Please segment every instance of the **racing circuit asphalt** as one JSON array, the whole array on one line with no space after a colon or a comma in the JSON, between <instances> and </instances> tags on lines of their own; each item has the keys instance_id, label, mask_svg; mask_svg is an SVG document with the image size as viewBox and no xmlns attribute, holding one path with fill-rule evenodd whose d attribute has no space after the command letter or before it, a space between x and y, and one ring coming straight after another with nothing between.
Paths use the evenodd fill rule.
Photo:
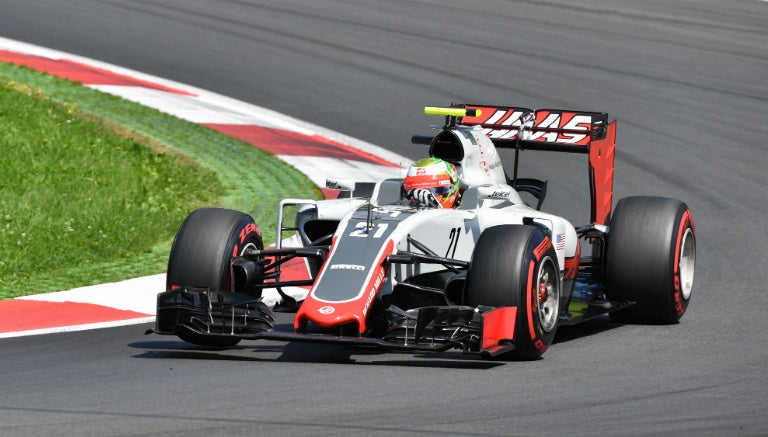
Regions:
<instances>
[{"instance_id":1,"label":"racing circuit asphalt","mask_svg":"<svg viewBox=\"0 0 768 437\"><path fill-rule=\"evenodd\" d=\"M605 434L768 435L768 381L766 244L768 137L768 2L753 0L551 0L547 1L459 0L297 0L276 2L263 0L196 1L184 0L0 0L0 36L71 52L222 93L331 128L415 158L425 155L426 149L409 144L409 137L440 121L421 114L422 105L463 102L606 111L619 120L614 199L638 193L677 197L688 203L696 219L698 254L693 301L677 326L616 326L600 323L560 331L555 343L539 362L479 361L456 354L441 356L373 352L311 345L270 343L246 344L229 351L200 350L169 337L143 336L145 325L0 340L0 434L5 435L342 435L586 435ZM545 208L583 224L588 218L587 165L581 156L523 154L522 174L550 179Z\"/></svg>"}]
</instances>

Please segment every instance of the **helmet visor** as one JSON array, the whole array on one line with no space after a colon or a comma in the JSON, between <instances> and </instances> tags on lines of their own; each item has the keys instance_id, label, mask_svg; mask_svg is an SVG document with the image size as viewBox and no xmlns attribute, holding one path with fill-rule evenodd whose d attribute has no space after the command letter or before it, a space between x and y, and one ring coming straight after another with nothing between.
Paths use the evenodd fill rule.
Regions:
<instances>
[{"instance_id":1,"label":"helmet visor","mask_svg":"<svg viewBox=\"0 0 768 437\"><path fill-rule=\"evenodd\" d=\"M438 199L439 199L443 196L449 195L452 192L453 186L447 186L445 187L437 187L421 188L427 190L428 190Z\"/></svg>"}]
</instances>

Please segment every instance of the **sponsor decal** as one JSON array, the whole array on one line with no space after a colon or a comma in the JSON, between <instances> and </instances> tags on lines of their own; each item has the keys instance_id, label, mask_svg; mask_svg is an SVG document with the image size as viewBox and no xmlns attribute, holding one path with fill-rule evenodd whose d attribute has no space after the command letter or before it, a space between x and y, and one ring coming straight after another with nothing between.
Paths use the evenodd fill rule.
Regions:
<instances>
[{"instance_id":1,"label":"sponsor decal","mask_svg":"<svg viewBox=\"0 0 768 437\"><path fill-rule=\"evenodd\" d=\"M332 306L323 306L318 309L318 312L322 314L327 315L331 314L335 312L335 308Z\"/></svg>"},{"instance_id":2,"label":"sponsor decal","mask_svg":"<svg viewBox=\"0 0 768 437\"><path fill-rule=\"evenodd\" d=\"M345 264L333 264L329 266L330 271L331 270L349 270L364 271L366 270L365 266L361 265Z\"/></svg>"},{"instance_id":3,"label":"sponsor decal","mask_svg":"<svg viewBox=\"0 0 768 437\"><path fill-rule=\"evenodd\" d=\"M251 247L255 247L252 243L246 244L241 251L240 247L245 243L247 237L252 233L256 233L261 238L261 232L257 225L253 223L248 223L240 232L238 236L240 242L235 244L233 249L232 256L235 257L240 256L244 252L246 248Z\"/></svg>"},{"instance_id":4,"label":"sponsor decal","mask_svg":"<svg viewBox=\"0 0 768 437\"><path fill-rule=\"evenodd\" d=\"M574 115L569 119L565 119L564 114L554 113L549 113L544 120L540 121L538 116L533 128L533 132L529 139L534 140L543 140L547 142L574 143L578 143L588 137L586 134L582 134L558 132L537 131L537 129L553 129L576 130L587 132L591 126L591 116L585 115ZM564 119L568 121L563 123Z\"/></svg>"},{"instance_id":5,"label":"sponsor decal","mask_svg":"<svg viewBox=\"0 0 768 437\"><path fill-rule=\"evenodd\" d=\"M501 199L505 199L509 197L511 193L510 191L495 191L491 193L490 198Z\"/></svg>"},{"instance_id":6,"label":"sponsor decal","mask_svg":"<svg viewBox=\"0 0 768 437\"><path fill-rule=\"evenodd\" d=\"M385 274L385 269L380 267L377 275L375 280L372 285L369 292L364 306L362 312L364 317L367 313L374 298L377 292L383 281Z\"/></svg>"},{"instance_id":7,"label":"sponsor decal","mask_svg":"<svg viewBox=\"0 0 768 437\"><path fill-rule=\"evenodd\" d=\"M261 237L261 233L259 228L253 223L248 223L241 231L239 235L239 240L242 244L250 233L255 233L260 237Z\"/></svg>"},{"instance_id":8,"label":"sponsor decal","mask_svg":"<svg viewBox=\"0 0 768 437\"><path fill-rule=\"evenodd\" d=\"M592 126L592 115L569 111L550 111L546 110L534 111L524 108L507 108L479 107L481 114L475 117L464 117L463 121L470 124L478 124L484 127L483 132L491 138L501 138L514 139L523 121L528 125L527 136L523 139L536 141L561 143L580 144L585 145L589 143L589 132ZM535 114L536 119L529 123L530 117Z\"/></svg>"}]
</instances>

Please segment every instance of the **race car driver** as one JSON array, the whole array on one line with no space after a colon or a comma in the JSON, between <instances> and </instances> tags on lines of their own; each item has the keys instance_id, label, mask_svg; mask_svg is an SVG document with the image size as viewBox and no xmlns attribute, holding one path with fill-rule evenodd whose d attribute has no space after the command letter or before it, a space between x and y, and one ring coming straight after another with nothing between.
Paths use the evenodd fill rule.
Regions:
<instances>
[{"instance_id":1,"label":"race car driver","mask_svg":"<svg viewBox=\"0 0 768 437\"><path fill-rule=\"evenodd\" d=\"M416 161L410 167L403 181L402 190L402 196L408 204L426 207L451 208L458 205L460 195L459 188L459 181L455 164L436 158L429 157Z\"/></svg>"}]
</instances>

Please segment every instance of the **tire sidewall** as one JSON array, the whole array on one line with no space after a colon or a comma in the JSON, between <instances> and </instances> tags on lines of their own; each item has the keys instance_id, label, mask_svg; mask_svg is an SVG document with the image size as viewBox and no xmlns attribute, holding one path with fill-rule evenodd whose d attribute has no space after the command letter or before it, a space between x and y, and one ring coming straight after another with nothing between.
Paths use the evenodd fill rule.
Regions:
<instances>
[{"instance_id":1,"label":"tire sidewall","mask_svg":"<svg viewBox=\"0 0 768 437\"><path fill-rule=\"evenodd\" d=\"M673 266L673 283L672 304L674 311L672 317L677 321L684 315L687 310L693 292L692 288L686 297L682 291L682 281L680 267L680 259L682 255L682 250L683 238L686 232L690 229L691 233L689 238L693 238L695 244L695 229L692 216L689 210L683 204L682 213L678 214L680 216L677 223L675 239L672 243L671 256L671 262Z\"/></svg>"},{"instance_id":2,"label":"tire sidewall","mask_svg":"<svg viewBox=\"0 0 768 437\"><path fill-rule=\"evenodd\" d=\"M515 342L520 355L526 358L535 358L543 354L552 342L556 332L557 325L547 333L543 328L539 314L538 285L539 270L543 268L546 263L553 263L555 274L559 274L556 254L551 239L540 232L536 232L530 239L521 268L522 268L519 295L521 299L518 306L519 310L515 332ZM556 281L558 288L557 292L561 294L559 281Z\"/></svg>"},{"instance_id":3,"label":"tire sidewall","mask_svg":"<svg viewBox=\"0 0 768 437\"><path fill-rule=\"evenodd\" d=\"M228 243L223 254L222 253L220 276L222 279L219 284L222 290L231 290L231 283L230 285L231 278L230 265L232 258L240 256L248 249L256 249L260 250L264 248L260 231L250 216L244 215L240 221L234 226L231 234L228 239Z\"/></svg>"}]
</instances>

